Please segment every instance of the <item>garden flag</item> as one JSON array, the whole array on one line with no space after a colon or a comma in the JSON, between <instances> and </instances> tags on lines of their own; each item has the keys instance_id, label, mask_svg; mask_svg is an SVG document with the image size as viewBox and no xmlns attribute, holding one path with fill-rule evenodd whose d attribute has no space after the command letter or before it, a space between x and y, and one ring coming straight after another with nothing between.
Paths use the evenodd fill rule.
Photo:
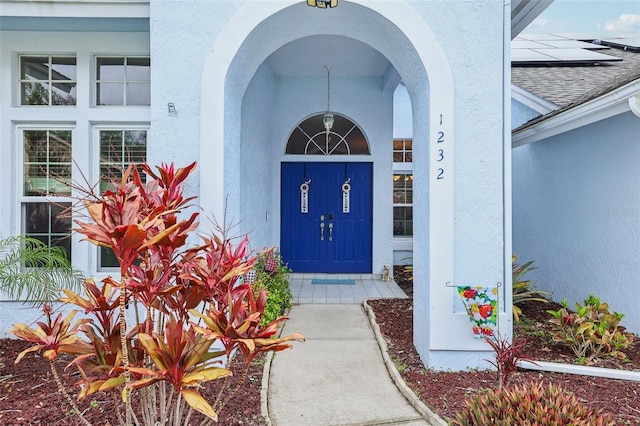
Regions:
<instances>
[{"instance_id":1,"label":"garden flag","mask_svg":"<svg viewBox=\"0 0 640 426\"><path fill-rule=\"evenodd\" d=\"M497 326L497 299L498 289L494 286L458 286L457 289L462 300L472 325L473 333L476 338L481 338L486 337L495 338Z\"/></svg>"}]
</instances>

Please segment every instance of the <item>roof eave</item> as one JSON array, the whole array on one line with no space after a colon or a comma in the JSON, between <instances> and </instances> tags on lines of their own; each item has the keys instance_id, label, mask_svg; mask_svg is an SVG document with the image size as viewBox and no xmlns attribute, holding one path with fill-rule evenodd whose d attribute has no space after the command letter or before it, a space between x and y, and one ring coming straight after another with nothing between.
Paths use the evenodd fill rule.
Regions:
<instances>
[{"instance_id":1,"label":"roof eave","mask_svg":"<svg viewBox=\"0 0 640 426\"><path fill-rule=\"evenodd\" d=\"M520 33L534 20L551 4L553 3L553 0L512 0L511 5L511 39L513 39Z\"/></svg>"},{"instance_id":2,"label":"roof eave","mask_svg":"<svg viewBox=\"0 0 640 426\"><path fill-rule=\"evenodd\" d=\"M631 110L632 100L640 94L640 77L597 98L557 112L548 118L543 118L535 124L525 125L513 131L512 136L512 148L535 142L611 117Z\"/></svg>"},{"instance_id":3,"label":"roof eave","mask_svg":"<svg viewBox=\"0 0 640 426\"><path fill-rule=\"evenodd\" d=\"M545 115L561 108L559 106L534 94L513 84L511 86L511 98L532 109L542 115Z\"/></svg>"}]
</instances>

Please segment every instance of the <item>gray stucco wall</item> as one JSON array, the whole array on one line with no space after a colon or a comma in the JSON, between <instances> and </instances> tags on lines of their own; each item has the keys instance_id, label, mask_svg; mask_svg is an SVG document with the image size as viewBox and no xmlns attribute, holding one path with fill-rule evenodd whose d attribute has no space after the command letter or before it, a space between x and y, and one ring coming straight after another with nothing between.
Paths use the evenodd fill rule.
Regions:
<instances>
[{"instance_id":1,"label":"gray stucco wall","mask_svg":"<svg viewBox=\"0 0 640 426\"><path fill-rule=\"evenodd\" d=\"M549 291L554 300L561 301L566 297L571 306L592 294L609 303L611 309L626 315L622 323L636 333L640 332L640 315L637 292L640 288L640 194L638 188L640 177L638 162L640 155L640 119L628 112L549 139L522 146L513 150L513 248L520 261L534 260L537 267L529 276L537 282L538 289Z\"/></svg>"}]
</instances>

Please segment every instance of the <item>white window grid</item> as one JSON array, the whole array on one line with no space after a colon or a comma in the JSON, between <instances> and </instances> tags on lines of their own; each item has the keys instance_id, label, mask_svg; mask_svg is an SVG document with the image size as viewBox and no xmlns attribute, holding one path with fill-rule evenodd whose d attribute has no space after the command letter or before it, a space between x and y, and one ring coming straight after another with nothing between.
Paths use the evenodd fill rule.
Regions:
<instances>
[{"instance_id":1,"label":"white window grid","mask_svg":"<svg viewBox=\"0 0 640 426\"><path fill-rule=\"evenodd\" d=\"M93 129L94 148L93 153L95 174L94 175L95 181L100 183L96 186L96 190L101 192L108 188L110 179L118 178L122 175L115 176L120 171L124 171L131 164L135 165L146 161L146 151L149 126L149 123L131 124L123 124L111 123L96 125ZM94 251L96 258L97 272L114 272L118 270L113 257L109 249L97 247ZM127 132L131 137L140 139L140 143L144 142L145 149L143 158L134 154L133 156L127 153L125 141L127 137ZM103 147L103 137L107 132L114 136L120 132L120 146L116 143L111 148ZM105 167L109 169L109 176L105 176ZM144 183L146 176L141 174Z\"/></svg>"},{"instance_id":2,"label":"white window grid","mask_svg":"<svg viewBox=\"0 0 640 426\"><path fill-rule=\"evenodd\" d=\"M57 137L56 133L69 132L71 146L69 150L70 158L73 154L74 125L26 125L17 127L16 131L19 160L16 167L17 175L22 178L16 179L16 191L17 197L16 210L18 233L32 235L46 242L50 242L59 239L68 239L61 246L65 248L70 256L72 251L71 235L72 221L72 207L76 202L70 186L73 180L73 170L71 157L69 163L58 163L69 166L71 173L70 180L56 177L56 172L51 170L49 162L50 154L47 148L46 161L42 162L28 162L26 145L26 134L33 132L43 132L48 142L52 139ZM48 216L52 211L62 213L63 218L59 217L57 222L48 221L45 232L42 223L33 225L37 221L42 220L43 214ZM31 184L44 189L37 195L35 190L27 191L27 180ZM66 226L64 232L55 231L55 223ZM36 178L30 177L29 172L30 165L32 170L36 170ZM27 216L29 210L31 214Z\"/></svg>"},{"instance_id":3,"label":"white window grid","mask_svg":"<svg viewBox=\"0 0 640 426\"><path fill-rule=\"evenodd\" d=\"M50 55L24 54L19 56L18 84L19 98L19 104L22 106L61 106L76 105L77 73L77 59L75 55ZM26 63L30 59L38 59L46 59L46 75L41 78L28 77L25 71ZM46 102L32 103L26 101L26 89L27 85L31 87L39 87L46 88ZM66 67L74 67L73 78L68 78L61 72ZM32 94L34 97L38 94Z\"/></svg>"},{"instance_id":4,"label":"white window grid","mask_svg":"<svg viewBox=\"0 0 640 426\"><path fill-rule=\"evenodd\" d=\"M408 220L403 217L401 218L396 217L395 212L396 208L400 207L404 210L413 208L413 176L412 171L394 171L393 178L394 179L393 190L393 204L394 212L393 219L394 237L412 237L413 233L412 231L413 227L411 222L410 227L411 231L407 231L407 224ZM404 186L401 187L397 182L405 182Z\"/></svg>"},{"instance_id":5,"label":"white window grid","mask_svg":"<svg viewBox=\"0 0 640 426\"><path fill-rule=\"evenodd\" d=\"M95 100L94 105L99 106L150 106L150 79L151 65L149 56L138 56L130 55L126 56L120 55L97 55L95 58L94 75L94 92ZM122 61L123 73L122 78L100 78L100 63L102 60L115 62ZM100 85L121 85L121 94L122 101L105 103L101 94ZM149 78L134 78L131 72L132 61L146 62L148 65ZM131 100L133 96L128 91L135 85L141 86L146 86L143 97L146 99L144 103L136 103Z\"/></svg>"}]
</instances>

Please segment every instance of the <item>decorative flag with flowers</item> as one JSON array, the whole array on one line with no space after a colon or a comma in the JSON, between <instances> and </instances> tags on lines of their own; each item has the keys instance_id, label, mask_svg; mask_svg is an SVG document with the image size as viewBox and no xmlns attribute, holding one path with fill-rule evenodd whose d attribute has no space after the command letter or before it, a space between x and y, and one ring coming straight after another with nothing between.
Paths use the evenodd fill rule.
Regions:
<instances>
[{"instance_id":1,"label":"decorative flag with flowers","mask_svg":"<svg viewBox=\"0 0 640 426\"><path fill-rule=\"evenodd\" d=\"M497 287L483 286L458 286L457 289L462 300L471 322L474 335L477 338L490 337L494 339L497 331L497 297L498 291Z\"/></svg>"}]
</instances>

